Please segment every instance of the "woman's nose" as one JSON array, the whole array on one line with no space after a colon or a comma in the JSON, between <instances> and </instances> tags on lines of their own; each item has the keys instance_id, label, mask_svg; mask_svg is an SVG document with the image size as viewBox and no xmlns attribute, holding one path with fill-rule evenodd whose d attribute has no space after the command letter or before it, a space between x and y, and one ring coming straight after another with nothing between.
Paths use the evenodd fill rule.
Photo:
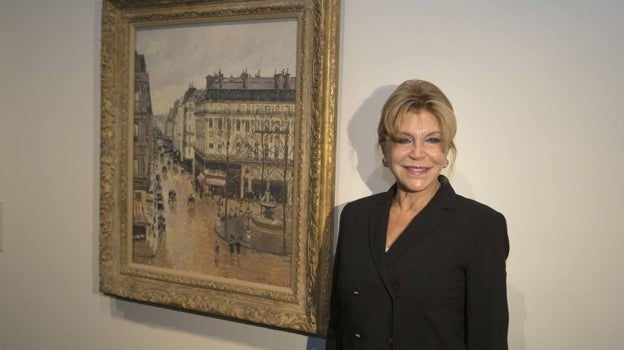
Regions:
<instances>
[{"instance_id":1,"label":"woman's nose","mask_svg":"<svg viewBox=\"0 0 624 350\"><path fill-rule=\"evenodd\" d=\"M411 158L416 159L422 158L424 155L424 145L421 143L423 142L414 142L414 144L411 150L410 155Z\"/></svg>"}]
</instances>

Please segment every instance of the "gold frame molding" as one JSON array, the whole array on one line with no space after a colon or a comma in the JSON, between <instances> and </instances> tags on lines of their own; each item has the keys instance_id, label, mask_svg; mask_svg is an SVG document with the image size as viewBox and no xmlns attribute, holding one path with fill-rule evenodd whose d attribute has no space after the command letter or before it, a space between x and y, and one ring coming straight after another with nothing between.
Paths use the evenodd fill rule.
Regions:
<instances>
[{"instance_id":1,"label":"gold frame molding","mask_svg":"<svg viewBox=\"0 0 624 350\"><path fill-rule=\"evenodd\" d=\"M100 197L99 275L100 291L111 296L179 309L303 334L324 335L328 321L329 293L332 255L334 191L336 118L340 0L261 0L255 1L233 0L102 0ZM290 287L284 287L164 269L133 263L131 255L132 225L133 141L132 137L134 57L134 32L137 27L183 24L194 24L269 19L274 18L293 18L297 20L297 73L296 110L301 119L296 129L292 210L292 245Z\"/></svg>"}]
</instances>

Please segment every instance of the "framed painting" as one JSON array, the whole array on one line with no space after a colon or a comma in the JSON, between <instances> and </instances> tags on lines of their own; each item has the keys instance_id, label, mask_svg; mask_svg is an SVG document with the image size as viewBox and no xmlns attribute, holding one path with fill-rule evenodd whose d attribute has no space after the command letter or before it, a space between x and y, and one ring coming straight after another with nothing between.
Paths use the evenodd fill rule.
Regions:
<instances>
[{"instance_id":1,"label":"framed painting","mask_svg":"<svg viewBox=\"0 0 624 350\"><path fill-rule=\"evenodd\" d=\"M261 0L257 1L181 0L103 0L102 15L100 206L100 291L108 295L311 335L323 335L327 324L332 251L339 15L339 0Z\"/></svg>"}]
</instances>

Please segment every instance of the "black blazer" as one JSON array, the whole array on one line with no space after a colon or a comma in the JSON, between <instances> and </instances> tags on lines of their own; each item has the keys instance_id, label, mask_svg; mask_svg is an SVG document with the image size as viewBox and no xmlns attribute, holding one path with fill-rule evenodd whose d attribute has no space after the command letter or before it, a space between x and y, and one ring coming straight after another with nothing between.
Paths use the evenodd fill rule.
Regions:
<instances>
[{"instance_id":1,"label":"black blazer","mask_svg":"<svg viewBox=\"0 0 624 350\"><path fill-rule=\"evenodd\" d=\"M327 350L341 349L446 350L466 349L471 350L507 349L508 310L506 294L506 273L505 260L510 252L505 219L503 215L484 205L456 194L445 177L440 176L441 187L431 201L412 221L386 253L385 242L390 207L396 190L396 184L388 192L370 196L347 204L341 214L338 243L334 264L330 322L326 345Z\"/></svg>"}]
</instances>

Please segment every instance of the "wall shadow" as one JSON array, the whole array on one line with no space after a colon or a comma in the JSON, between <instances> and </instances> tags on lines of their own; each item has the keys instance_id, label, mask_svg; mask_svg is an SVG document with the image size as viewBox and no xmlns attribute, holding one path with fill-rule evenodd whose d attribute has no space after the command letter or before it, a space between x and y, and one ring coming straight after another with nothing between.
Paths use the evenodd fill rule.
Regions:
<instances>
[{"instance_id":1,"label":"wall shadow","mask_svg":"<svg viewBox=\"0 0 624 350\"><path fill-rule=\"evenodd\" d=\"M381 164L382 155L377 143L377 127L380 117L383 105L390 94L396 89L397 85L388 85L380 87L373 91L369 97L364 101L354 114L347 127L347 131L349 138L350 150L357 159L357 170L359 175L372 193L384 192L394 183L394 179L391 173L384 167Z\"/></svg>"},{"instance_id":2,"label":"wall shadow","mask_svg":"<svg viewBox=\"0 0 624 350\"><path fill-rule=\"evenodd\" d=\"M110 308L111 317L133 322L153 328L193 335L247 347L262 349L291 350L298 347L294 347L294 343L300 344L304 339L297 340L288 335L298 335L296 333L255 324L247 323L243 321L226 319L217 316L190 312L185 310L121 299L111 297ZM322 347L318 347L317 343L312 342L313 347L308 349L324 350L324 341Z\"/></svg>"},{"instance_id":3,"label":"wall shadow","mask_svg":"<svg viewBox=\"0 0 624 350\"><path fill-rule=\"evenodd\" d=\"M324 339L320 338L308 337L307 346L306 345L306 350L324 350L325 348L326 343Z\"/></svg>"},{"instance_id":4,"label":"wall shadow","mask_svg":"<svg viewBox=\"0 0 624 350\"><path fill-rule=\"evenodd\" d=\"M99 295L99 259L100 207L100 153L101 107L101 92L100 81L101 72L100 68L101 46L95 44L93 54L93 67L92 71L93 77L93 113L94 121L92 133L94 142L93 149L93 160L94 178L92 192L94 195L92 199L93 227L92 238L92 249L93 253L92 262L92 292ZM93 40L97 43L101 42L101 9L97 6L94 7Z\"/></svg>"},{"instance_id":5,"label":"wall shadow","mask_svg":"<svg viewBox=\"0 0 624 350\"><path fill-rule=\"evenodd\" d=\"M526 302L523 294L516 288L508 283L507 286L507 290L508 304L510 316L508 337L509 347L510 350L526 350L525 337L525 329L527 318Z\"/></svg>"}]
</instances>

